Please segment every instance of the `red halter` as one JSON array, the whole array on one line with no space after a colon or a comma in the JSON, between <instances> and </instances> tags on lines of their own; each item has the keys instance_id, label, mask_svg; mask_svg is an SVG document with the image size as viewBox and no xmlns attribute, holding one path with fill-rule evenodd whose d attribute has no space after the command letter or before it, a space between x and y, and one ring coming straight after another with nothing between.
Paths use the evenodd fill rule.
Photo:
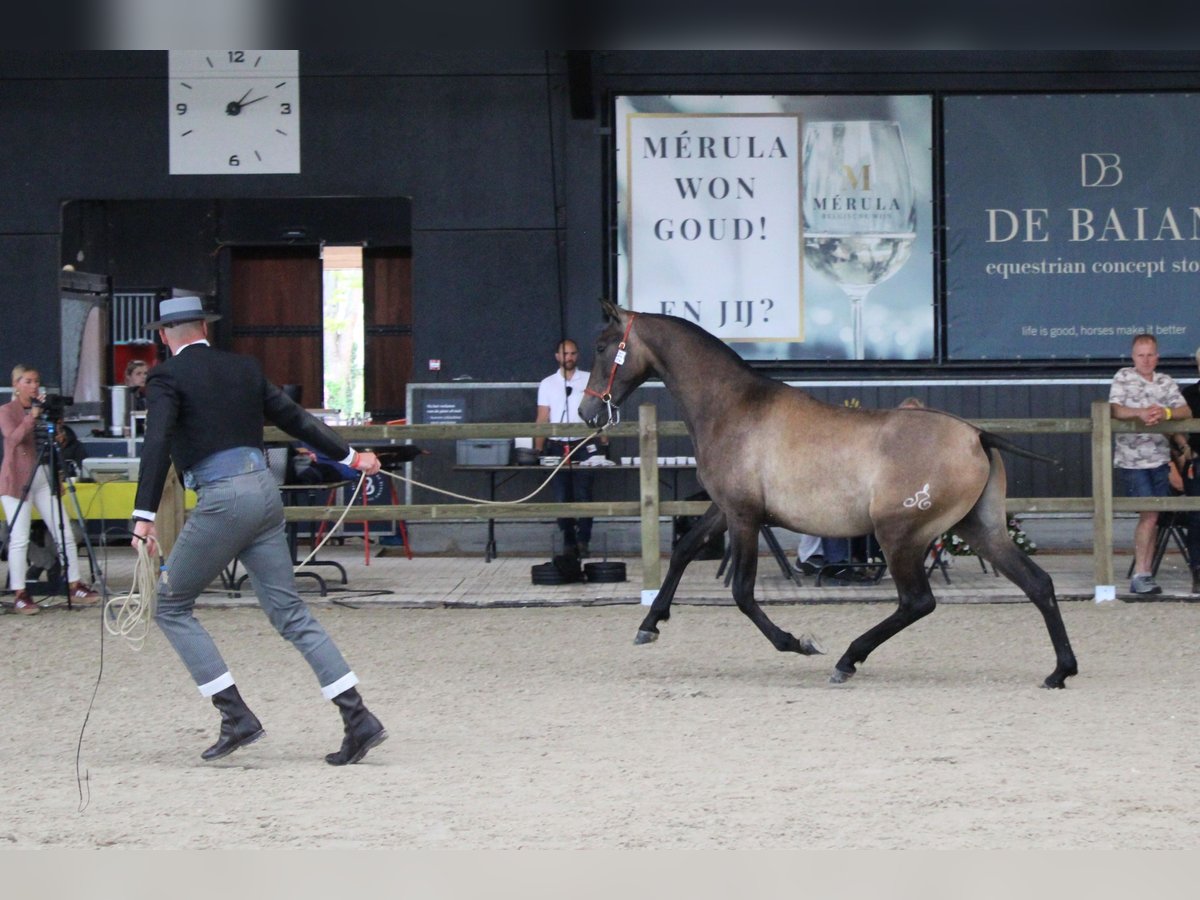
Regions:
<instances>
[{"instance_id":1,"label":"red halter","mask_svg":"<svg viewBox=\"0 0 1200 900\"><path fill-rule=\"evenodd\" d=\"M611 390L618 368L625 361L625 350L627 342L634 320L638 315L635 313L630 313L626 328L617 349L603 395L585 387L585 394L595 396L607 404L611 402Z\"/></svg>"}]
</instances>

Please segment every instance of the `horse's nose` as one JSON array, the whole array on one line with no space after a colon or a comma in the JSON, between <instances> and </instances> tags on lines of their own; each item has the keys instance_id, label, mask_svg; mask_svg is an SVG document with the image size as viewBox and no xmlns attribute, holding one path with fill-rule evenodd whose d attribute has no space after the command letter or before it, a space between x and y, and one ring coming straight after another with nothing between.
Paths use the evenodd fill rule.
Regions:
<instances>
[{"instance_id":1,"label":"horse's nose","mask_svg":"<svg viewBox=\"0 0 1200 900\"><path fill-rule=\"evenodd\" d=\"M599 409L592 413L589 413L589 409L593 406L591 397L585 397L578 408L578 412L582 421L590 427L597 427L597 423L599 416Z\"/></svg>"}]
</instances>

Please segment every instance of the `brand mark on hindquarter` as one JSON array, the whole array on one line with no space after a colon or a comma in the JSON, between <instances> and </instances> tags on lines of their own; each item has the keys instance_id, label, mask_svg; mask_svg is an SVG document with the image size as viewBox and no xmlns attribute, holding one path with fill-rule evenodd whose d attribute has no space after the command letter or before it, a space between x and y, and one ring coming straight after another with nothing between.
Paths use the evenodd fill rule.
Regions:
<instances>
[{"instance_id":1,"label":"brand mark on hindquarter","mask_svg":"<svg viewBox=\"0 0 1200 900\"><path fill-rule=\"evenodd\" d=\"M926 510L932 507L931 497L929 490L929 484L927 483L911 497L904 500L902 505L906 508L917 508L922 510Z\"/></svg>"}]
</instances>

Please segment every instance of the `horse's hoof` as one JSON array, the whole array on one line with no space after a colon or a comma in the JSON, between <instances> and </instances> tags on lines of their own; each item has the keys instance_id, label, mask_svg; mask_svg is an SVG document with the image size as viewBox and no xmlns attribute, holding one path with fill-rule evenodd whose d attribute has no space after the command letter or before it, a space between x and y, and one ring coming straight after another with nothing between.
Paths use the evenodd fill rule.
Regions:
<instances>
[{"instance_id":1,"label":"horse's hoof","mask_svg":"<svg viewBox=\"0 0 1200 900\"><path fill-rule=\"evenodd\" d=\"M635 645L640 645L654 642L658 639L659 635L657 632L645 630L639 630L634 641Z\"/></svg>"},{"instance_id":2,"label":"horse's hoof","mask_svg":"<svg viewBox=\"0 0 1200 900\"><path fill-rule=\"evenodd\" d=\"M835 668L829 680L831 684L844 684L856 673L852 672L846 672Z\"/></svg>"},{"instance_id":3,"label":"horse's hoof","mask_svg":"<svg viewBox=\"0 0 1200 900\"><path fill-rule=\"evenodd\" d=\"M798 642L798 652L803 655L823 655L826 651L824 647L816 636L810 634L800 635Z\"/></svg>"},{"instance_id":4,"label":"horse's hoof","mask_svg":"<svg viewBox=\"0 0 1200 900\"><path fill-rule=\"evenodd\" d=\"M1047 689L1065 689L1066 685L1064 679L1055 677L1053 675L1046 678L1041 687Z\"/></svg>"}]
</instances>

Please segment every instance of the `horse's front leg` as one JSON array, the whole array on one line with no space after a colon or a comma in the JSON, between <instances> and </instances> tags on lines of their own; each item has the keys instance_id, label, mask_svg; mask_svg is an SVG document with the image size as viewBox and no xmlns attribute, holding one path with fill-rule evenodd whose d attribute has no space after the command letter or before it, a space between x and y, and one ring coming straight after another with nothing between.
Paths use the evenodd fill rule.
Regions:
<instances>
[{"instance_id":1,"label":"horse's front leg","mask_svg":"<svg viewBox=\"0 0 1200 900\"><path fill-rule=\"evenodd\" d=\"M754 598L754 590L758 558L758 524L742 522L729 527L733 589L733 596L738 607L759 629L777 650L795 652L804 655L823 654L825 650L814 636L805 633L798 638L778 627L768 618Z\"/></svg>"},{"instance_id":2,"label":"horse's front leg","mask_svg":"<svg viewBox=\"0 0 1200 900\"><path fill-rule=\"evenodd\" d=\"M714 503L674 547L665 578L648 613L639 627L634 644L651 643L659 637L658 623L670 619L670 606L685 569L696 557L706 541L723 533L726 529L726 520L722 511Z\"/></svg>"}]
</instances>

